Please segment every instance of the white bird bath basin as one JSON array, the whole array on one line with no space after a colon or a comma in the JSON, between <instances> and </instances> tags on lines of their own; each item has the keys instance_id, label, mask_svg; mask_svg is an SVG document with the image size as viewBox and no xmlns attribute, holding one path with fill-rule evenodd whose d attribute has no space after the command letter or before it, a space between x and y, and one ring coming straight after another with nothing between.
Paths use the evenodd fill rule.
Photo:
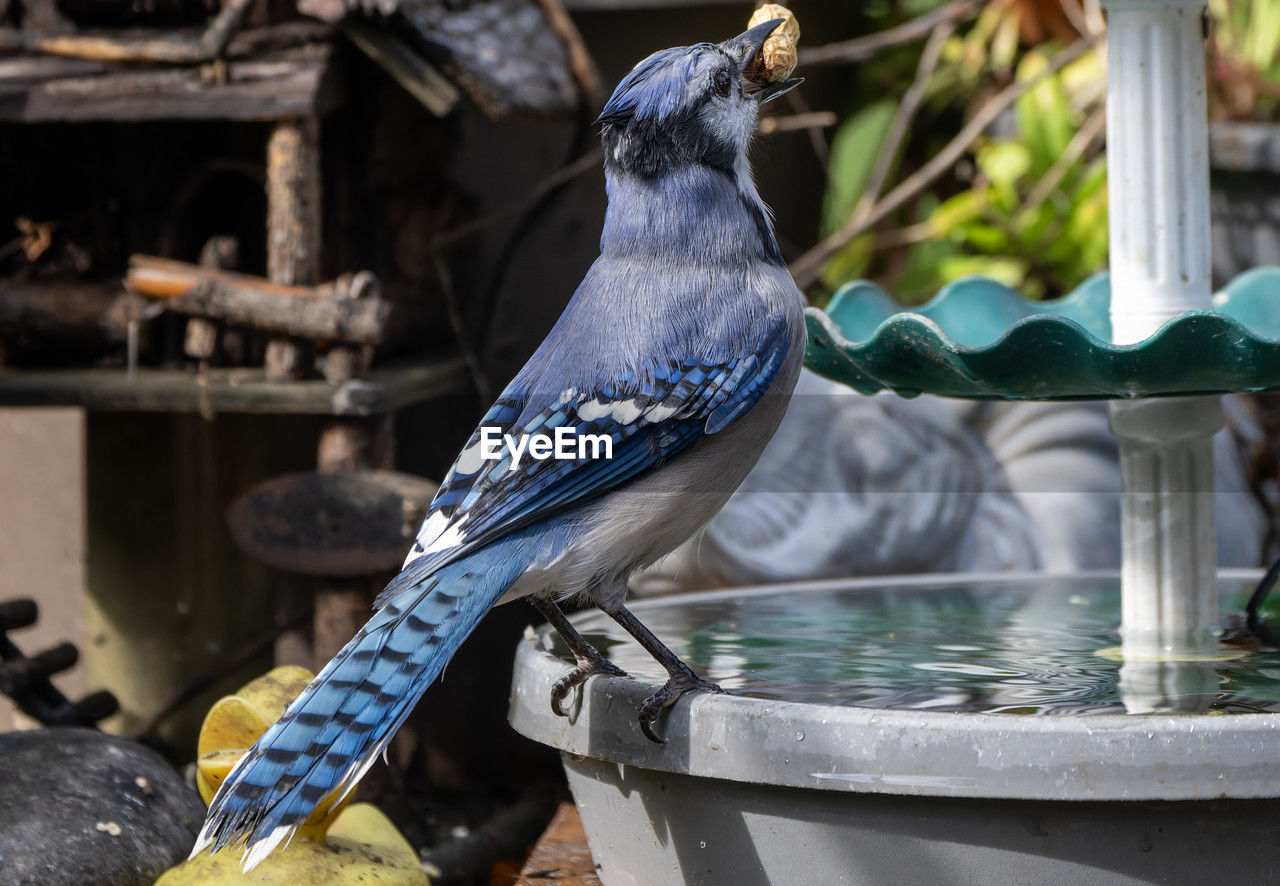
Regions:
<instances>
[{"instance_id":1,"label":"white bird bath basin","mask_svg":"<svg viewBox=\"0 0 1280 886\"><path fill-rule=\"evenodd\" d=\"M1254 711L1280 710L1280 664L1267 654L1216 662L1129 664L1095 652L1119 642L1111 628L1121 614L1116 574L1065 577L906 578L817 583L682 596L637 604L634 610L696 668L733 694L686 696L659 725L667 744L655 746L639 733L635 709L661 681L660 671L602 615L590 612L574 619L578 627L616 662L644 680L592 677L573 718L555 717L549 706L551 684L572 665L545 628L519 648L509 718L520 733L559 750L605 886L688 884L1072 883L1095 884L1262 882L1277 876L1268 864L1280 818L1280 717ZM1224 600L1242 606L1258 575L1226 572L1219 578ZM1128 715L1125 704L1168 712Z\"/></svg>"}]
</instances>

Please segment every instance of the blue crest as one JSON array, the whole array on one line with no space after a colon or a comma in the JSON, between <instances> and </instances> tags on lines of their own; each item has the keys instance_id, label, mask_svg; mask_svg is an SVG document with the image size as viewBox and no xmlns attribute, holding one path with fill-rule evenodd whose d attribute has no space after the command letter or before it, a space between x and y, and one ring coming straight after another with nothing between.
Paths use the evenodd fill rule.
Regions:
<instances>
[{"instance_id":1,"label":"blue crest","mask_svg":"<svg viewBox=\"0 0 1280 886\"><path fill-rule=\"evenodd\" d=\"M624 126L633 118L650 119L660 123L681 107L684 90L694 71L698 57L703 52L715 49L711 43L701 43L688 47L674 47L654 53L636 65L620 82L595 123Z\"/></svg>"}]
</instances>

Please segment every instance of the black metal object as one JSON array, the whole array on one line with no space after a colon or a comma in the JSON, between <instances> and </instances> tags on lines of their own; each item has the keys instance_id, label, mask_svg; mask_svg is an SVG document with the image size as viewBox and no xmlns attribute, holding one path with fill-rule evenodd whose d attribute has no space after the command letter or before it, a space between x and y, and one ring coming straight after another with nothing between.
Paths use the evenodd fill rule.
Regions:
<instances>
[{"instance_id":1,"label":"black metal object","mask_svg":"<svg viewBox=\"0 0 1280 886\"><path fill-rule=\"evenodd\" d=\"M47 726L92 726L117 711L119 706L115 697L108 691L93 692L74 704L49 680L50 676L68 670L78 661L78 651L72 643L64 643L30 657L25 656L16 644L7 636L7 632L32 626L38 618L38 606L32 599L19 599L0 603L0 693L12 699L21 711Z\"/></svg>"},{"instance_id":2,"label":"black metal object","mask_svg":"<svg viewBox=\"0 0 1280 886\"><path fill-rule=\"evenodd\" d=\"M1246 604L1245 614L1247 631L1263 646L1274 648L1280 647L1280 636L1262 621L1260 611L1262 606L1280 578L1280 559L1270 567Z\"/></svg>"}]
</instances>

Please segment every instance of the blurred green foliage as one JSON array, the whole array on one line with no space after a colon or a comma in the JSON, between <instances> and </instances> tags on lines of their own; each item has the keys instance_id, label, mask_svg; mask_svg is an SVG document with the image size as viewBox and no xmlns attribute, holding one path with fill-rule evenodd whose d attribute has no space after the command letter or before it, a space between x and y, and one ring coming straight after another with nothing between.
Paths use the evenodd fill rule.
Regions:
<instances>
[{"instance_id":1,"label":"blurred green foliage","mask_svg":"<svg viewBox=\"0 0 1280 886\"><path fill-rule=\"evenodd\" d=\"M974 273L989 276L1036 298L1062 294L1105 264L1107 251L1105 166L1101 156L1101 129L1090 117L1101 112L1102 56L1095 51L1030 89L992 131L971 144L967 161L883 225L852 240L824 266L820 281L828 293L852 278L873 277L907 304L926 300L948 282ZM991 0L968 26L948 39L929 83L893 178L900 180L942 145L982 100L1015 79L1031 79L1044 68L1055 44L1028 49L1021 46L1016 0ZM822 210L820 236L829 236L848 220L861 200L899 102L881 97L864 103L843 120L832 138L827 191ZM899 95L913 76L920 49L915 46L905 57L899 52L874 60L859 76L877 83L896 80Z\"/></svg>"},{"instance_id":2,"label":"blurred green foliage","mask_svg":"<svg viewBox=\"0 0 1280 886\"><path fill-rule=\"evenodd\" d=\"M1209 9L1213 24L1210 73L1210 102L1214 113L1217 117L1275 120L1280 112L1280 0L1209 0Z\"/></svg>"},{"instance_id":3,"label":"blurred green foliage","mask_svg":"<svg viewBox=\"0 0 1280 886\"><path fill-rule=\"evenodd\" d=\"M882 99L870 103L856 112L838 128L832 140L830 149L828 186L824 198L819 234L826 237L837 231L851 215L865 192L872 169L880 152L897 105L894 100ZM873 235L869 233L851 240L827 265L823 274L824 281L844 281L863 275L872 260Z\"/></svg>"},{"instance_id":4,"label":"blurred green foliage","mask_svg":"<svg viewBox=\"0 0 1280 886\"><path fill-rule=\"evenodd\" d=\"M975 273L991 277L1035 299L1062 296L1106 264L1108 247L1106 172L1104 146L1105 50L1097 47L1032 87L977 140L954 170L868 232L852 240L824 266L814 297L818 302L844 282L861 277L872 278L906 304L925 302L947 283ZM889 180L879 197L922 167L990 97L1013 82L1034 78L1064 46L1062 31L1101 34L1101 13L1086 14L1087 3L1055 22L1043 22L1045 6L1029 0L987 0L974 18L947 40ZM1214 25L1210 59L1211 104L1217 117L1274 116L1280 111L1280 0L1209 0ZM899 100L914 75L922 45L887 52L861 67L853 93L863 100L840 122L831 142L828 189L822 209L820 236L827 237L849 220L865 191L872 166L880 154ZM941 4L930 2L913 4L912 16ZM903 10L885 26L902 21Z\"/></svg>"},{"instance_id":5,"label":"blurred green foliage","mask_svg":"<svg viewBox=\"0 0 1280 886\"><path fill-rule=\"evenodd\" d=\"M1106 173L1098 123L1083 129L1090 115L1103 114L1100 107L1077 108L1072 102L1072 82L1080 73L1069 68L1032 88L1015 103L1011 134L981 139L971 152L976 170L972 186L942 201L927 217L925 228L929 239L944 242L947 248L932 247L907 264L916 274L899 281L899 288L930 295L947 282L972 274L984 274L1035 299L1065 293L1106 264L1108 247ZM1024 80L1036 76L1048 62L1044 51L1034 49L1021 59L1015 76ZM1092 69L1101 66L1096 52L1078 63Z\"/></svg>"}]
</instances>

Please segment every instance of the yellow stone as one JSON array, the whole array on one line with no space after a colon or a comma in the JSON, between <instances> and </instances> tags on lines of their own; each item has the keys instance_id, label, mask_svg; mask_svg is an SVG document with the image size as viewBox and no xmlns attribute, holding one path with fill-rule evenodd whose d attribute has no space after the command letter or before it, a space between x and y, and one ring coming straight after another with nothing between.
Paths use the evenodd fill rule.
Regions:
<instances>
[{"instance_id":1,"label":"yellow stone","mask_svg":"<svg viewBox=\"0 0 1280 886\"><path fill-rule=\"evenodd\" d=\"M323 801L286 847L278 848L246 875L241 872L243 846L231 846L212 856L205 852L169 870L156 882L165 886L208 886L225 883L269 886L305 886L323 884L375 883L393 886L430 886L430 881L413 848L379 809L366 803L348 805L346 800L337 805ZM206 716L197 744L196 782L207 805L238 760L311 682L313 674L300 667L279 667L216 702Z\"/></svg>"},{"instance_id":2,"label":"yellow stone","mask_svg":"<svg viewBox=\"0 0 1280 886\"><path fill-rule=\"evenodd\" d=\"M157 882L157 886L209 886L213 884L253 884L257 886L315 886L334 884L386 884L390 886L430 886L430 881L412 847L380 810L370 804L358 803L344 809L330 825L327 834L319 840L298 836L285 848L274 851L247 875L241 872L242 849L233 845L212 856L204 853L166 872Z\"/></svg>"}]
</instances>

